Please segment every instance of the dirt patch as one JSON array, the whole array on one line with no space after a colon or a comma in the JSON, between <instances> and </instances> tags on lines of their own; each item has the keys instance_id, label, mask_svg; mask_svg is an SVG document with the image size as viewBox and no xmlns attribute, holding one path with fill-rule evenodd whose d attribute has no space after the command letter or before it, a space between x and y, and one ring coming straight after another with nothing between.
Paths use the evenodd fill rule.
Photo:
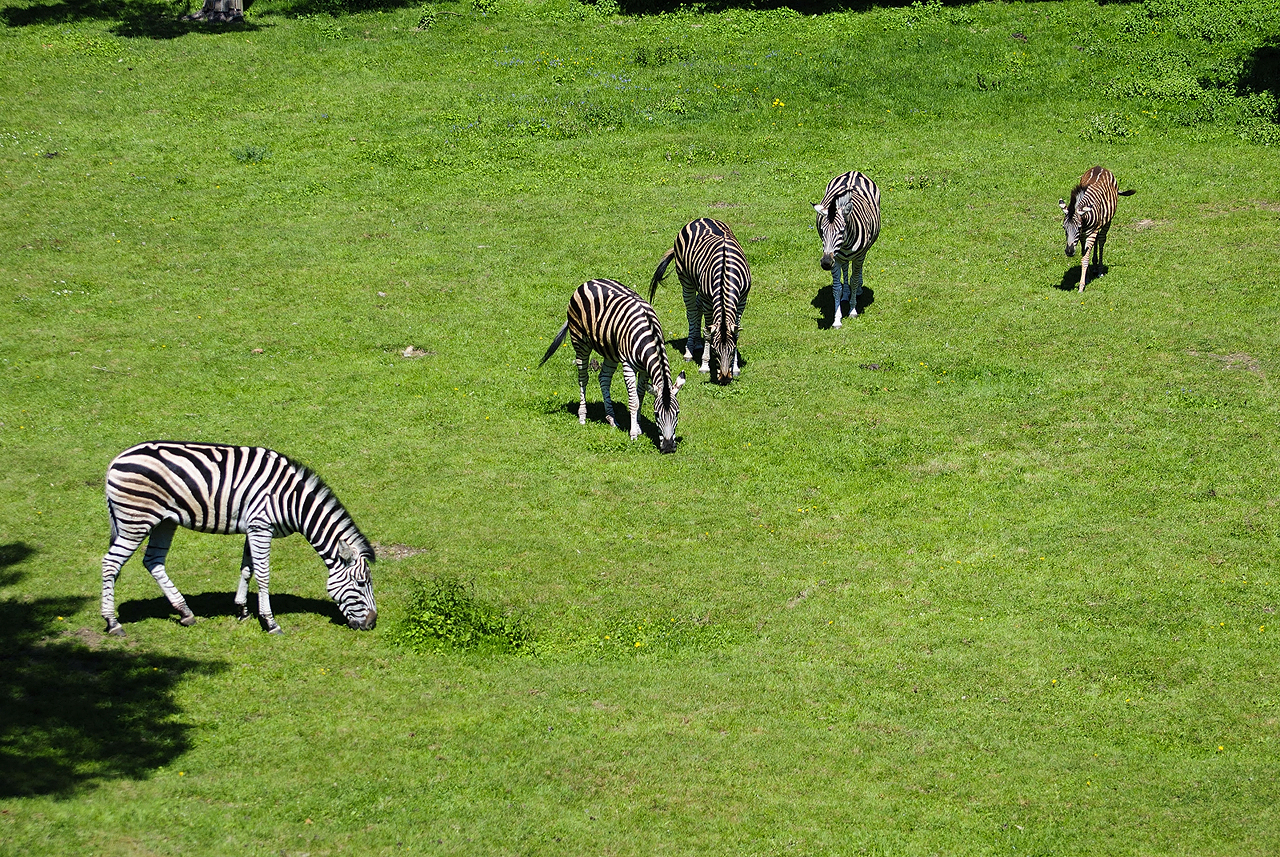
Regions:
<instances>
[{"instance_id":1,"label":"dirt patch","mask_svg":"<svg viewBox=\"0 0 1280 857\"><path fill-rule=\"evenodd\" d=\"M1156 227L1161 222L1150 219L1142 219L1130 224L1130 228L1140 231L1148 230Z\"/></svg>"},{"instance_id":2,"label":"dirt patch","mask_svg":"<svg viewBox=\"0 0 1280 857\"><path fill-rule=\"evenodd\" d=\"M1260 361L1256 357L1244 352L1236 352L1228 354L1204 353L1193 350L1188 350L1189 355L1213 360L1221 364L1224 369L1233 370L1243 370L1252 372L1260 376L1264 375Z\"/></svg>"},{"instance_id":3,"label":"dirt patch","mask_svg":"<svg viewBox=\"0 0 1280 857\"><path fill-rule=\"evenodd\" d=\"M372 546L378 559L386 559L399 560L429 552L428 549L418 548L402 544L398 544L384 545L374 542Z\"/></svg>"}]
</instances>

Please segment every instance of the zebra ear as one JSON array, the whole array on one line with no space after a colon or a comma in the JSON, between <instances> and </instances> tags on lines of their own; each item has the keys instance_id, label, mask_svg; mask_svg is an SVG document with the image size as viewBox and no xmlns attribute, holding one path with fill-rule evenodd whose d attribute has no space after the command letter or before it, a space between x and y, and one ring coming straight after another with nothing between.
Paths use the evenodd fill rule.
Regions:
<instances>
[{"instance_id":1,"label":"zebra ear","mask_svg":"<svg viewBox=\"0 0 1280 857\"><path fill-rule=\"evenodd\" d=\"M823 207L821 203L811 203L816 213L821 214L825 213L825 209Z\"/></svg>"},{"instance_id":2,"label":"zebra ear","mask_svg":"<svg viewBox=\"0 0 1280 857\"><path fill-rule=\"evenodd\" d=\"M683 386L686 381L686 376L683 370L677 377L674 384L674 391L678 392L681 387Z\"/></svg>"},{"instance_id":3,"label":"zebra ear","mask_svg":"<svg viewBox=\"0 0 1280 857\"><path fill-rule=\"evenodd\" d=\"M1069 213L1068 208L1064 199L1060 198L1059 205L1064 214Z\"/></svg>"},{"instance_id":4,"label":"zebra ear","mask_svg":"<svg viewBox=\"0 0 1280 857\"><path fill-rule=\"evenodd\" d=\"M354 559L355 554L348 542L344 540L339 540L338 548L339 555L344 562L349 563Z\"/></svg>"},{"instance_id":5,"label":"zebra ear","mask_svg":"<svg viewBox=\"0 0 1280 857\"><path fill-rule=\"evenodd\" d=\"M826 213L829 221L833 221L836 219L838 207L837 201L833 200L829 205Z\"/></svg>"}]
</instances>

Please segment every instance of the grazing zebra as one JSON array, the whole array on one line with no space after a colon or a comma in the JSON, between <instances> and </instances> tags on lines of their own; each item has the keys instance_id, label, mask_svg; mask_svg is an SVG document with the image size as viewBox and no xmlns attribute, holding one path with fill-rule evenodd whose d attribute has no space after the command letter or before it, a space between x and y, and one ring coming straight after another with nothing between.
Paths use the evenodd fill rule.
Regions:
<instances>
[{"instance_id":1,"label":"grazing zebra","mask_svg":"<svg viewBox=\"0 0 1280 857\"><path fill-rule=\"evenodd\" d=\"M857 299L862 290L864 260L867 252L877 239L880 229L879 190L875 182L862 173L854 171L837 176L829 182L822 202L812 205L817 214L816 228L822 240L821 268L833 272L834 328L841 328L841 302L848 302L850 316L857 316Z\"/></svg>"},{"instance_id":2,"label":"grazing zebra","mask_svg":"<svg viewBox=\"0 0 1280 857\"><path fill-rule=\"evenodd\" d=\"M122 565L147 538L143 562L186 625L194 624L195 617L165 571L165 559L177 526L208 533L246 533L236 600L241 620L248 617L247 592L251 573L258 584L258 612L265 628L272 634L282 633L272 614L269 597L269 552L271 539L301 532L329 568L327 589L352 628L373 629L377 615L369 566L374 560L374 551L333 492L313 471L277 452L262 447L240 447L215 443L152 441L129 448L112 460L106 475L106 498L110 519L111 541L103 562L102 614L112 635L125 635L115 615L114 585Z\"/></svg>"},{"instance_id":3,"label":"grazing zebra","mask_svg":"<svg viewBox=\"0 0 1280 857\"><path fill-rule=\"evenodd\" d=\"M692 361L694 346L702 349L700 372L710 372L710 351L716 351L719 380L727 384L740 373L737 345L741 319L751 285L750 270L742 249L730 228L723 222L709 218L700 218L691 222L681 229L672 248L662 258L652 278L649 299L651 303L669 264L674 258L687 312L688 333L684 358ZM711 348L707 348L702 335L704 317Z\"/></svg>"},{"instance_id":4,"label":"grazing zebra","mask_svg":"<svg viewBox=\"0 0 1280 857\"><path fill-rule=\"evenodd\" d=\"M585 424L589 356L594 350L603 356L599 379L609 424L617 427L610 392L612 376L621 362L629 399L630 437L634 440L640 433L638 417L646 387L653 392L655 421L660 433L659 449L664 453L674 452L678 407L676 396L686 379L683 372L672 382L661 329L656 313L638 294L617 281L606 279L594 279L584 283L575 291L568 306L567 318L539 364L544 364L564 341L566 332L570 333L576 357L581 397L578 414L580 423Z\"/></svg>"},{"instance_id":5,"label":"grazing zebra","mask_svg":"<svg viewBox=\"0 0 1280 857\"><path fill-rule=\"evenodd\" d=\"M1095 166L1082 175L1078 184L1072 191L1069 204L1060 197L1059 204L1064 214L1063 224L1066 235L1065 255L1072 258L1077 243L1083 234L1081 274L1078 291L1084 292L1092 251L1096 245L1097 253L1096 260L1098 267L1102 266L1103 251L1110 224L1117 207L1118 196L1129 196L1136 192L1133 188L1119 193L1115 177L1111 171L1101 166Z\"/></svg>"}]
</instances>

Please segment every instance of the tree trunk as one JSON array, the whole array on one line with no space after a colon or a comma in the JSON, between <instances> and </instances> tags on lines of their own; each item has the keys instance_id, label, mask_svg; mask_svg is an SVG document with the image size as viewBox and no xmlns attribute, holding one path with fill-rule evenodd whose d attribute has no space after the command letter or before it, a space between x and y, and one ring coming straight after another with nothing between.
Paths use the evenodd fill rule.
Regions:
<instances>
[{"instance_id":1,"label":"tree trunk","mask_svg":"<svg viewBox=\"0 0 1280 857\"><path fill-rule=\"evenodd\" d=\"M198 12L185 16L183 20L198 21L210 23L228 23L244 20L244 0L204 0L204 5Z\"/></svg>"}]
</instances>

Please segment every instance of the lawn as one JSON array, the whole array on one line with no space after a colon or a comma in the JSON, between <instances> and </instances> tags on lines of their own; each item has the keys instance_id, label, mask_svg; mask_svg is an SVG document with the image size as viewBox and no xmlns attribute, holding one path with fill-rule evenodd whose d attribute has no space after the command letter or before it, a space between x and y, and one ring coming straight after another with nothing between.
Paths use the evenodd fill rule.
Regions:
<instances>
[{"instance_id":1,"label":"lawn","mask_svg":"<svg viewBox=\"0 0 1280 857\"><path fill-rule=\"evenodd\" d=\"M242 25L182 24L180 3L0 0L0 811L0 854L809 854L1271 855L1280 852L1279 698L1280 406L1280 2L1028 2L758 9L507 0L408 5L350 0L258 0ZM104 636L98 596L108 533L102 478L114 454L157 437L271 446L317 469L377 547L378 628L353 632L326 596L324 566L300 536L274 543L272 601L283 637L233 616L241 538L178 532L168 567L200 621L182 628L137 557L126 564L115 593L126 638ZM674 277L655 296L674 371L686 368L675 454L659 454L649 398L637 442L606 424L594 375L582 427L571 348L537 367L581 281L610 276L642 291L683 224L707 215L731 224L753 269L738 380L715 386L680 359L686 318ZM864 312L835 331L812 211L830 177L854 168L879 182L883 229L867 260ZM1067 259L1058 201L1094 163L1113 169L1123 190L1101 273L1079 294L1079 258Z\"/></svg>"}]
</instances>

